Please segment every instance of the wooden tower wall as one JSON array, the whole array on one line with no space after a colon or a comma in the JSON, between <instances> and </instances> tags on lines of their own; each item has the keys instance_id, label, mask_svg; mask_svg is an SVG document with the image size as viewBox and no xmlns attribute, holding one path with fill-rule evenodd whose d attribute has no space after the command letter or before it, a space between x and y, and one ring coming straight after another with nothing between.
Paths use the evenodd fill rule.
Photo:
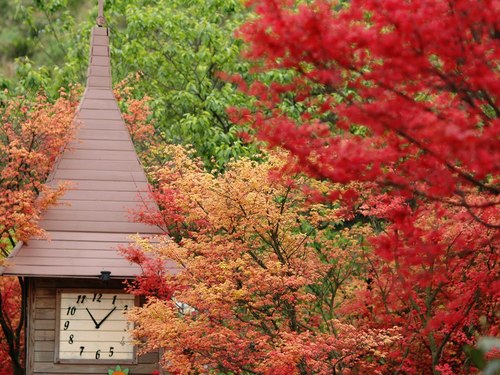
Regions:
<instances>
[{"instance_id":1,"label":"wooden tower wall","mask_svg":"<svg viewBox=\"0 0 500 375\"><path fill-rule=\"evenodd\" d=\"M27 332L28 343L27 362L27 375L68 375L95 374L103 375L108 374L108 370L115 367L108 364L66 364L54 363L55 352L54 354L56 331L56 290L61 287L68 288L82 288L82 280L76 279L64 280L41 278L30 278L29 283L28 319ZM138 365L122 365L122 367L131 369L129 375L149 375L158 368L159 352L152 352L138 357ZM114 280L104 282L97 280L85 280L84 285L88 288L123 290L122 281Z\"/></svg>"}]
</instances>

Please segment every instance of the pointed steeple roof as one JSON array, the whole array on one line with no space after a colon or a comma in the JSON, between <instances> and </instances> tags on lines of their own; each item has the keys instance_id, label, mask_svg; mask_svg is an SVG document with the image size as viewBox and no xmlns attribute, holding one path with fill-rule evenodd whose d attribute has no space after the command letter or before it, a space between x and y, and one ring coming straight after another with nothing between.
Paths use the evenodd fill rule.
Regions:
<instances>
[{"instance_id":1,"label":"pointed steeple roof","mask_svg":"<svg viewBox=\"0 0 500 375\"><path fill-rule=\"evenodd\" d=\"M52 186L68 180L72 186L60 200L58 205L50 208L42 215L40 226L48 232L49 240L34 239L14 249L2 274L44 277L98 277L101 271L111 271L111 277L126 278L139 274L140 270L122 257L117 251L117 246L128 244L132 234L152 235L162 232L156 227L130 221L130 211L144 207L144 203L154 204L149 197L147 180L122 117L112 90L108 28L95 26L92 31L87 86L75 119L75 138L64 151L48 181Z\"/></svg>"}]
</instances>

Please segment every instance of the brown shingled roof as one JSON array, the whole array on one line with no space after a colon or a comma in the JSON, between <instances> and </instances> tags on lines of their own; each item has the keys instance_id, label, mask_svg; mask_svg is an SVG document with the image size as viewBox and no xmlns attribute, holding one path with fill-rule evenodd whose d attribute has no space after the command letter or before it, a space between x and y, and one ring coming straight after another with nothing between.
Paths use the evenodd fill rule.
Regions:
<instances>
[{"instance_id":1,"label":"brown shingled roof","mask_svg":"<svg viewBox=\"0 0 500 375\"><path fill-rule=\"evenodd\" d=\"M145 235L162 233L155 227L130 221L129 211L140 208L146 202L153 204L149 196L147 180L139 161L112 91L110 65L108 28L95 27L92 32L91 47L87 86L75 119L75 138L68 146L62 155L47 183L56 185L63 181L69 181L73 187L64 194L58 205L50 208L42 216L40 226L48 232L50 240L33 239L14 250L2 274L44 277L97 277L102 270L111 271L111 277L128 278L139 274L140 270L122 257L116 250L118 245L130 243L130 235L139 233Z\"/></svg>"}]
</instances>

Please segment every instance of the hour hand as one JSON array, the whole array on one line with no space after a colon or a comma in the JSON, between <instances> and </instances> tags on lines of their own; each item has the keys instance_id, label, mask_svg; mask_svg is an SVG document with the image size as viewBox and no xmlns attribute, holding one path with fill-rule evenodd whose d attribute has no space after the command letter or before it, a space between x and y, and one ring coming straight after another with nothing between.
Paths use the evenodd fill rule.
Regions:
<instances>
[{"instance_id":1,"label":"hour hand","mask_svg":"<svg viewBox=\"0 0 500 375\"><path fill-rule=\"evenodd\" d=\"M96 328L99 328L104 321L111 315L116 308L116 306L98 323L96 323Z\"/></svg>"},{"instance_id":2,"label":"hour hand","mask_svg":"<svg viewBox=\"0 0 500 375\"><path fill-rule=\"evenodd\" d=\"M100 325L97 322L87 307L86 309L87 311L93 321L95 325L96 329L98 329Z\"/></svg>"}]
</instances>

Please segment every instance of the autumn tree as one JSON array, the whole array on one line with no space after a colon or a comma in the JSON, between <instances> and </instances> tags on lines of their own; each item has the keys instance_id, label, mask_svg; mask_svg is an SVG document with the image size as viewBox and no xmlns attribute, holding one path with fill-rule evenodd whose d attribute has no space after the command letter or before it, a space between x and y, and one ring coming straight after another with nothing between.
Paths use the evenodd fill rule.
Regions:
<instances>
[{"instance_id":1,"label":"autumn tree","mask_svg":"<svg viewBox=\"0 0 500 375\"><path fill-rule=\"evenodd\" d=\"M1 124L0 129L0 246L1 258L5 258L19 241L25 241L34 235L43 235L37 223L40 214L44 208L53 203L64 190L64 186L49 188L44 183L56 159L71 135L71 126L76 108L76 96L74 92L66 93L62 91L59 99L52 103L44 96L39 94L34 102L22 97L12 97L7 92L2 93L3 99L0 103ZM2 277L0 281L0 361L3 374L23 374L23 331L25 315L22 291L24 287L23 278L14 278Z\"/></svg>"},{"instance_id":2,"label":"autumn tree","mask_svg":"<svg viewBox=\"0 0 500 375\"><path fill-rule=\"evenodd\" d=\"M200 160L193 160L187 151L177 146L167 146L171 160L154 172L158 187L155 196L161 207L160 211L151 209L138 212L137 219L162 227L168 235L160 239L160 243L140 241L137 245L123 250L130 260L141 265L145 272L132 285L132 291L149 297L148 303L132 315L136 323L135 336L143 342L144 351L160 348L165 349L163 363L168 371L181 374L204 373L211 371L222 373L300 374L357 371L381 374L386 367L381 363L400 338L399 328L355 327L347 315L339 313L339 308L365 285L365 253L367 249L364 239L373 230L367 225L341 222L339 208L329 203L310 203L311 196L300 187L313 182L300 175L282 178L275 173L286 161L284 154L271 154L267 162L259 164L246 159L230 163L224 173L215 176L205 171ZM175 275L165 275L161 259L172 259L179 264L179 272ZM317 182L313 184L319 191L329 191L331 185Z\"/></svg>"},{"instance_id":3,"label":"autumn tree","mask_svg":"<svg viewBox=\"0 0 500 375\"><path fill-rule=\"evenodd\" d=\"M258 15L240 29L240 33L247 43L246 55L260 72L294 71L294 77L285 82L243 81L241 77L233 77L243 91L255 97L257 108L232 110L233 120L254 126L261 140L290 151L289 169L337 184L359 184L360 188L329 191L328 199L341 203L345 219L356 217L373 219L382 224L377 232L369 238L374 252L368 256L367 288L344 306L344 312L356 316L358 327L400 327L403 338L389 358L399 370L408 373L456 374L471 372L471 365L462 352L463 345L473 343L479 335L498 336L499 316L498 243L499 213L498 209L499 131L498 21L500 9L495 1L410 1L402 2L366 0L343 2L324 0L306 2L256 0L248 2ZM292 114L282 109L283 102L291 100L296 104L296 112Z\"/></svg>"}]
</instances>

